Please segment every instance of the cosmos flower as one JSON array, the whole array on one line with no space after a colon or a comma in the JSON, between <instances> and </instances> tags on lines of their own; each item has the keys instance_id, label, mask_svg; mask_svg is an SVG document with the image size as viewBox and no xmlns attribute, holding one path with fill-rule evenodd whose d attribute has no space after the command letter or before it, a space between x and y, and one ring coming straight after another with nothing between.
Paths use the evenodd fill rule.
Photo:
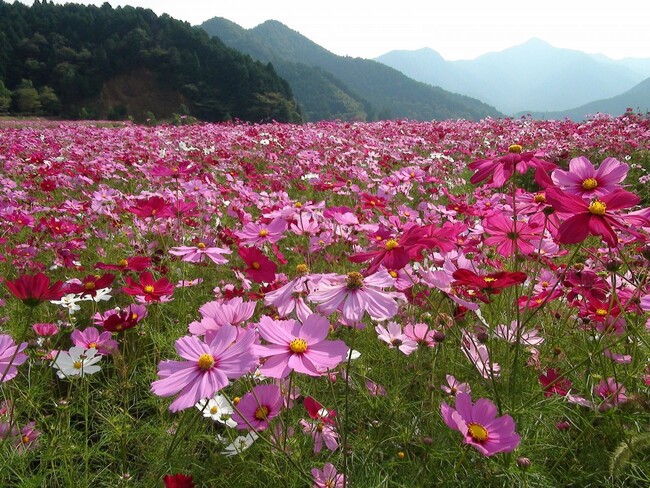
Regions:
<instances>
[{"instance_id":1,"label":"cosmos flower","mask_svg":"<svg viewBox=\"0 0 650 488\"><path fill-rule=\"evenodd\" d=\"M418 343L403 333L401 325L392 321L388 323L388 328L381 325L374 326L379 339L389 344L389 348L397 348L406 355L409 355L418 349Z\"/></svg>"},{"instance_id":2,"label":"cosmos flower","mask_svg":"<svg viewBox=\"0 0 650 488\"><path fill-rule=\"evenodd\" d=\"M231 417L234 411L232 405L225 396L216 393L212 398L204 399L196 403L195 407L202 412L203 416L232 428L236 427L237 425L235 421L233 421Z\"/></svg>"},{"instance_id":3,"label":"cosmos flower","mask_svg":"<svg viewBox=\"0 0 650 488\"><path fill-rule=\"evenodd\" d=\"M263 254L259 249L252 247L240 247L238 253L244 261L247 267L244 271L248 277L248 278L257 283L273 283L275 280L275 276L277 269L277 265Z\"/></svg>"},{"instance_id":4,"label":"cosmos flower","mask_svg":"<svg viewBox=\"0 0 650 488\"><path fill-rule=\"evenodd\" d=\"M150 257L135 256L122 259L116 264L111 264L99 262L94 265L96 269L110 270L129 271L141 272L150 267L152 262Z\"/></svg>"},{"instance_id":5,"label":"cosmos flower","mask_svg":"<svg viewBox=\"0 0 650 488\"><path fill-rule=\"evenodd\" d=\"M618 237L614 229L616 229L636 235L615 211L634 206L640 202L639 197L625 190L617 190L589 202L578 196L564 192L556 188L548 188L547 193L547 199L557 212L567 213L570 217L559 226L557 238L561 244L573 244L582 242L590 235L600 236L606 244L612 247L616 247L618 243Z\"/></svg>"},{"instance_id":6,"label":"cosmos flower","mask_svg":"<svg viewBox=\"0 0 650 488\"><path fill-rule=\"evenodd\" d=\"M520 444L520 437L515 431L515 423L511 416L505 415L497 418L497 409L493 402L485 398L479 398L474 405L468 393L459 392L456 396L456 402L455 409L442 402L441 407L441 413L444 421L447 426L462 433L464 437L463 442L472 446L485 456L491 456L498 453L513 451Z\"/></svg>"},{"instance_id":7,"label":"cosmos flower","mask_svg":"<svg viewBox=\"0 0 650 488\"><path fill-rule=\"evenodd\" d=\"M78 329L73 331L70 337L74 345L86 349L96 349L98 354L103 355L110 355L116 352L118 348L118 342L112 339L112 333L108 330L101 333L94 327L88 327L82 331Z\"/></svg>"},{"instance_id":8,"label":"cosmos flower","mask_svg":"<svg viewBox=\"0 0 650 488\"><path fill-rule=\"evenodd\" d=\"M235 326L225 325L203 341L194 336L186 336L177 340L175 344L176 352L185 360L181 361L167 360L161 361L158 366L158 380L152 383L151 391L158 396L167 397L179 394L168 409L174 412L194 406L198 401L214 396L216 392L228 385L230 379L236 379L249 372L257 366L257 359L250 350L256 334L251 330L239 335Z\"/></svg>"},{"instance_id":9,"label":"cosmos flower","mask_svg":"<svg viewBox=\"0 0 650 488\"><path fill-rule=\"evenodd\" d=\"M484 220L483 224L484 232L489 236L483 242L488 245L495 245L498 253L506 257L513 255L516 251L521 254L526 255L532 254L535 250L532 241L541 237L537 231L525 222L521 221L516 221L512 218L501 213L495 213Z\"/></svg>"},{"instance_id":10,"label":"cosmos flower","mask_svg":"<svg viewBox=\"0 0 650 488\"><path fill-rule=\"evenodd\" d=\"M247 429L258 431L267 429L271 420L280 414L283 404L283 400L280 387L273 384L266 384L256 386L242 397L236 407L232 418L238 425L238 429Z\"/></svg>"},{"instance_id":11,"label":"cosmos flower","mask_svg":"<svg viewBox=\"0 0 650 488\"><path fill-rule=\"evenodd\" d=\"M17 375L18 371L17 367L21 365L27 361L28 356L22 352L27 348L28 343L24 342L18 347L11 336L6 334L0 334L0 383L8 381L12 379Z\"/></svg>"},{"instance_id":12,"label":"cosmos flower","mask_svg":"<svg viewBox=\"0 0 650 488\"><path fill-rule=\"evenodd\" d=\"M58 369L57 374L60 379L75 377L76 376L81 377L99 372L102 367L95 365L101 360L102 356L97 354L97 349L88 349L78 346L72 346L69 351L60 351L51 365L56 369Z\"/></svg>"},{"instance_id":13,"label":"cosmos flower","mask_svg":"<svg viewBox=\"0 0 650 488\"><path fill-rule=\"evenodd\" d=\"M365 277L359 272L351 272L339 278L336 283L322 287L310 294L309 299L319 304L318 311L325 315L329 315L339 310L344 318L348 323L356 323L361 321L366 310L372 319L379 320L387 320L396 315L398 310L397 300L405 300L405 296L401 293L385 291L381 288L392 286L394 279L383 269L376 273Z\"/></svg>"},{"instance_id":14,"label":"cosmos flower","mask_svg":"<svg viewBox=\"0 0 650 488\"><path fill-rule=\"evenodd\" d=\"M612 157L606 158L596 170L592 163L583 155L570 160L568 171L556 169L552 172L551 177L553 183L567 193L577 195L588 200L604 196L622 188L621 184L626 178L628 171L628 165Z\"/></svg>"},{"instance_id":15,"label":"cosmos flower","mask_svg":"<svg viewBox=\"0 0 650 488\"><path fill-rule=\"evenodd\" d=\"M267 358L260 368L260 372L268 377L283 378L293 371L311 376L319 376L334 368L346 358L349 350L343 341L339 340L331 341L326 340L330 327L329 320L317 314L311 314L302 325L294 320L273 320L267 316L263 316L260 320L258 328L260 337L269 344L253 346L254 352L262 358Z\"/></svg>"},{"instance_id":16,"label":"cosmos flower","mask_svg":"<svg viewBox=\"0 0 650 488\"><path fill-rule=\"evenodd\" d=\"M338 473L334 465L330 463L326 463L321 471L317 468L312 468L311 472L314 483L311 488L345 488L346 484L345 479L342 473Z\"/></svg>"},{"instance_id":17,"label":"cosmos flower","mask_svg":"<svg viewBox=\"0 0 650 488\"><path fill-rule=\"evenodd\" d=\"M544 393L546 397L550 397L556 394L562 396L567 395L570 389L572 384L570 380L560 375L558 371L552 368L548 368L545 374L540 374L538 378L544 389Z\"/></svg>"},{"instance_id":18,"label":"cosmos flower","mask_svg":"<svg viewBox=\"0 0 650 488\"><path fill-rule=\"evenodd\" d=\"M23 275L14 280L7 280L5 283L10 292L17 298L23 301L26 306L35 306L45 301L59 300L65 294L63 282L58 281L52 284L47 276L42 273L38 273L35 275Z\"/></svg>"},{"instance_id":19,"label":"cosmos flower","mask_svg":"<svg viewBox=\"0 0 650 488\"><path fill-rule=\"evenodd\" d=\"M174 285L164 277L158 280L154 280L153 275L149 272L143 272L140 276L140 282L138 283L130 277L126 277L125 280L128 286L122 288L124 292L130 295L134 295L142 298L142 300L148 302L168 300L174 291Z\"/></svg>"},{"instance_id":20,"label":"cosmos flower","mask_svg":"<svg viewBox=\"0 0 650 488\"><path fill-rule=\"evenodd\" d=\"M555 164L539 159L543 154L538 154L534 151L522 152L523 148L519 144L514 144L508 147L508 153L502 156L484 159L475 161L468 164L469 168L476 171L469 181L473 184L477 184L486 180L491 187L500 188L516 171L522 174L526 172L529 167L533 167L542 172L549 171L557 167Z\"/></svg>"},{"instance_id":21,"label":"cosmos flower","mask_svg":"<svg viewBox=\"0 0 650 488\"><path fill-rule=\"evenodd\" d=\"M230 249L221 248L207 245L203 242L199 242L196 246L187 246L173 247L169 252L170 254L181 257L183 261L197 263L204 262L206 257L213 261L216 264L224 264L229 261L222 255L233 253Z\"/></svg>"},{"instance_id":22,"label":"cosmos flower","mask_svg":"<svg viewBox=\"0 0 650 488\"><path fill-rule=\"evenodd\" d=\"M83 278L83 280L75 282L70 282L66 283L65 288L66 293L73 294L77 294L83 297L89 296L90 297L95 297L98 291L107 288L113 281L115 277L113 274L108 273L103 275L89 275Z\"/></svg>"},{"instance_id":23,"label":"cosmos flower","mask_svg":"<svg viewBox=\"0 0 650 488\"><path fill-rule=\"evenodd\" d=\"M462 383L457 380L453 375L447 374L446 377L447 385L442 385L441 390L449 395L454 396L459 393L463 393L470 394L472 389L468 383Z\"/></svg>"}]
</instances>

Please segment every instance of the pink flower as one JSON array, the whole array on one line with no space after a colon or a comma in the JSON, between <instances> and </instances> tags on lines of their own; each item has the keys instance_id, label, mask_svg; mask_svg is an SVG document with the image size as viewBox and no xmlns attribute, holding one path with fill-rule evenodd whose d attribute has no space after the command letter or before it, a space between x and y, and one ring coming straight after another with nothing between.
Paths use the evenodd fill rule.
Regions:
<instances>
[{"instance_id":1,"label":"pink flower","mask_svg":"<svg viewBox=\"0 0 650 488\"><path fill-rule=\"evenodd\" d=\"M199 311L203 317L201 321L190 322L188 329L191 334L198 335L203 335L210 330L215 331L224 325L228 325L239 326L244 324L254 313L256 302L244 302L241 297L236 297L226 301L212 301L200 306Z\"/></svg>"},{"instance_id":2,"label":"pink flower","mask_svg":"<svg viewBox=\"0 0 650 488\"><path fill-rule=\"evenodd\" d=\"M469 394L459 392L456 397L456 409L452 408L444 402L441 405L441 413L444 421L448 427L462 433L464 437L463 443L473 446L482 454L486 456L491 456L498 453L513 451L520 444L520 437L515 431L515 423L511 416L505 415L497 418L497 408L491 401L485 398L479 398L474 405Z\"/></svg>"},{"instance_id":3,"label":"pink flower","mask_svg":"<svg viewBox=\"0 0 650 488\"><path fill-rule=\"evenodd\" d=\"M38 447L38 437L40 436L41 432L35 429L35 422L29 422L26 426L22 428L20 434L17 438L15 442L16 448L19 453L23 453L28 450L35 449Z\"/></svg>"},{"instance_id":4,"label":"pink flower","mask_svg":"<svg viewBox=\"0 0 650 488\"><path fill-rule=\"evenodd\" d=\"M601 163L600 167L596 170L591 162L585 156L582 156L571 159L569 163L569 171L555 169L551 176L553 183L566 192L587 199L604 196L622 188L621 183L625 180L628 170L628 165L623 163L612 157L608 157Z\"/></svg>"},{"instance_id":5,"label":"pink flower","mask_svg":"<svg viewBox=\"0 0 650 488\"><path fill-rule=\"evenodd\" d=\"M269 427L269 422L281 412L283 404L283 400L281 390L277 385L271 384L257 386L243 396L235 408L235 412L231 418L238 424L238 429L251 429L257 431L264 430Z\"/></svg>"},{"instance_id":6,"label":"pink flower","mask_svg":"<svg viewBox=\"0 0 650 488\"><path fill-rule=\"evenodd\" d=\"M627 402L628 400L625 387L619 383L613 378L602 379L594 388L594 394L603 398L603 403L599 406L599 410L603 411L621 404Z\"/></svg>"},{"instance_id":7,"label":"pink flower","mask_svg":"<svg viewBox=\"0 0 650 488\"><path fill-rule=\"evenodd\" d=\"M396 315L398 310L396 300L405 300L405 296L401 293L383 291L382 288L392 286L393 279L386 270L381 270L374 274L366 277L357 272L351 272L345 277L340 277L338 283L320 288L309 296L310 300L319 303L318 310L325 315L329 315L338 310L342 313L343 318L349 323L356 323L361 321L366 310L374 320L386 320Z\"/></svg>"},{"instance_id":8,"label":"pink flower","mask_svg":"<svg viewBox=\"0 0 650 488\"><path fill-rule=\"evenodd\" d=\"M208 247L204 242L200 242L195 246L187 246L173 247L169 252L173 255L181 257L183 261L197 263L204 262L206 257L212 260L216 264L224 264L229 261L221 255L226 254L231 254L232 250L218 247Z\"/></svg>"},{"instance_id":9,"label":"pink flower","mask_svg":"<svg viewBox=\"0 0 650 488\"><path fill-rule=\"evenodd\" d=\"M469 169L476 170L476 173L471 177L470 182L476 184L488 179L489 186L497 188L502 187L505 183L516 171L522 174L526 172L529 166L537 169L538 173L551 170L557 167L554 164L538 158L537 156L543 156L532 151L526 152L522 152L522 147L517 144L513 144L508 149L508 153L502 156L478 160L468 164Z\"/></svg>"},{"instance_id":10,"label":"pink flower","mask_svg":"<svg viewBox=\"0 0 650 488\"><path fill-rule=\"evenodd\" d=\"M2 334L0 337L0 383L6 382L14 378L18 372L17 367L25 363L28 358L28 356L22 352L27 348L28 343L24 342L17 347L13 339L10 335Z\"/></svg>"},{"instance_id":11,"label":"pink flower","mask_svg":"<svg viewBox=\"0 0 650 488\"><path fill-rule=\"evenodd\" d=\"M36 323L32 325L32 328L37 335L41 337L50 337L57 334L60 331L56 324L50 323Z\"/></svg>"},{"instance_id":12,"label":"pink flower","mask_svg":"<svg viewBox=\"0 0 650 488\"><path fill-rule=\"evenodd\" d=\"M117 351L118 347L118 342L112 339L112 333L109 331L105 331L100 334L96 328L92 327L89 327L82 331L77 329L73 331L70 337L74 345L86 349L96 349L100 355L110 355Z\"/></svg>"},{"instance_id":13,"label":"pink flower","mask_svg":"<svg viewBox=\"0 0 650 488\"><path fill-rule=\"evenodd\" d=\"M281 239L287 228L287 224L286 221L280 218L276 218L268 224L259 224L252 222L245 225L241 231L235 232L235 236L239 237L241 244L249 246L259 246L267 242L275 243Z\"/></svg>"},{"instance_id":14,"label":"pink flower","mask_svg":"<svg viewBox=\"0 0 650 488\"><path fill-rule=\"evenodd\" d=\"M389 344L389 348L397 348L406 355L409 355L418 348L418 343L407 336L403 333L401 325L395 322L389 322L387 328L381 325L377 325L375 328L379 339Z\"/></svg>"},{"instance_id":15,"label":"pink flower","mask_svg":"<svg viewBox=\"0 0 650 488\"><path fill-rule=\"evenodd\" d=\"M176 351L185 361L166 360L159 363L158 375L160 379L152 383L151 391L158 396L167 397L180 393L169 409L174 412L192 407L200 400L213 397L215 393L228 385L228 379L236 379L249 372L257 365L257 359L250 350L255 338L255 332L247 331L237 338L237 328L226 324L213 334L207 335L205 343L195 336L186 336L177 340L175 344Z\"/></svg>"},{"instance_id":16,"label":"pink flower","mask_svg":"<svg viewBox=\"0 0 650 488\"><path fill-rule=\"evenodd\" d=\"M319 376L325 373L328 369L332 369L347 357L349 349L342 340L330 341L325 340L329 331L330 325L327 319L317 314L311 314L302 325L294 320L280 320L276 321L266 316L262 317L259 324L259 335L269 344L253 346L253 351L261 357L267 358L260 368L260 372L267 376L275 378L284 378L292 371L313 376Z\"/></svg>"},{"instance_id":17,"label":"pink flower","mask_svg":"<svg viewBox=\"0 0 650 488\"><path fill-rule=\"evenodd\" d=\"M532 241L541 237L535 230L526 223L522 221L516 221L512 218L501 213L494 213L483 222L484 231L490 236L483 241L488 245L496 245L497 252L503 256L510 256L517 252L524 255L532 254L535 250Z\"/></svg>"},{"instance_id":18,"label":"pink flower","mask_svg":"<svg viewBox=\"0 0 650 488\"><path fill-rule=\"evenodd\" d=\"M311 473L314 481L312 488L344 488L346 485L345 479L342 473L338 473L335 467L330 463L326 463L321 470L312 467Z\"/></svg>"},{"instance_id":19,"label":"pink flower","mask_svg":"<svg viewBox=\"0 0 650 488\"><path fill-rule=\"evenodd\" d=\"M415 324L408 324L404 326L404 335L410 339L416 342L420 345L428 347L435 347L436 343L434 339L435 331L428 328L427 324L421 323Z\"/></svg>"},{"instance_id":20,"label":"pink flower","mask_svg":"<svg viewBox=\"0 0 650 488\"><path fill-rule=\"evenodd\" d=\"M454 376L448 374L446 377L447 385L449 386L443 385L441 387L442 391L450 395L454 396L459 393L463 393L470 394L472 389L468 383L462 383L457 380Z\"/></svg>"},{"instance_id":21,"label":"pink flower","mask_svg":"<svg viewBox=\"0 0 650 488\"><path fill-rule=\"evenodd\" d=\"M487 379L499 376L500 365L496 363L492 363L489 356L489 352L486 345L479 342L476 336L465 331L462 332L462 343L461 348L467 357L475 366L481 375Z\"/></svg>"},{"instance_id":22,"label":"pink flower","mask_svg":"<svg viewBox=\"0 0 650 488\"><path fill-rule=\"evenodd\" d=\"M631 207L639 203L640 199L632 193L622 190L618 190L608 194L599 199L595 199L590 202L585 201L581 197L564 192L556 188L548 188L547 193L547 201L559 212L567 213L571 216L561 224L558 230L558 242L565 244L572 244L582 242L590 235L597 235L602 237L603 241L613 248L618 244L618 238L614 228L634 234L620 218L612 214L613 211Z\"/></svg>"}]
</instances>

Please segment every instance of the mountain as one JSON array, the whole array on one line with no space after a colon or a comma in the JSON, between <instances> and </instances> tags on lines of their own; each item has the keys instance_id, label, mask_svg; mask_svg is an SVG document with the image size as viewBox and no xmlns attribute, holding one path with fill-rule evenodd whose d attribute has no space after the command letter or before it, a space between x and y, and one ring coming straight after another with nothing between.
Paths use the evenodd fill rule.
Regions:
<instances>
[{"instance_id":1,"label":"mountain","mask_svg":"<svg viewBox=\"0 0 650 488\"><path fill-rule=\"evenodd\" d=\"M599 113L605 113L613 115L622 115L629 109L641 113L645 113L650 111L650 77L631 89L620 95L607 99L594 101L576 108L562 111L552 112L522 112L521 115L529 114L535 118L548 119L560 119L569 118L577 121L584 120L587 116Z\"/></svg>"},{"instance_id":2,"label":"mountain","mask_svg":"<svg viewBox=\"0 0 650 488\"><path fill-rule=\"evenodd\" d=\"M590 102L594 100L608 98L625 92L647 77L632 67L634 63L628 65L607 62L578 51L554 47L542 40L534 38L524 43L498 52L487 53L472 60L444 61L429 50L407 51L393 51L376 59L421 81L486 101L505 113L512 114L523 110L546 111L560 110Z\"/></svg>"},{"instance_id":3,"label":"mountain","mask_svg":"<svg viewBox=\"0 0 650 488\"><path fill-rule=\"evenodd\" d=\"M304 113L319 113L308 98L320 98L322 103L332 85L341 91L335 92L349 104L356 103L356 108L362 107L368 119L375 117L384 118L406 118L418 120L457 118L478 119L488 117L498 117L502 115L494 108L478 100L456 94L412 80L398 71L375 61L358 58L337 56L281 23L273 20L267 21L251 29L244 29L225 19L213 18L200 25L210 35L219 37L226 45L251 55L254 59L272 63L278 73L287 79ZM296 73L308 73L310 69L319 69L319 75L312 75L314 83L303 92L298 86L300 80ZM320 112L318 117L329 118L324 112ZM293 71L287 67L286 63L291 63ZM329 83L329 88L320 89Z\"/></svg>"},{"instance_id":4,"label":"mountain","mask_svg":"<svg viewBox=\"0 0 650 488\"><path fill-rule=\"evenodd\" d=\"M0 84L12 91L10 110L16 113L33 113L68 117L117 118L133 117L137 120L154 117L167 118L175 114L189 114L203 120L220 121L235 118L250 121L301 121L289 84L277 75L272 66L259 63L211 38L202 30L165 15L159 17L150 10L130 7L113 8L107 3L99 7L74 4L58 5L38 0L30 7L18 2L11 4L0 1Z\"/></svg>"}]
</instances>

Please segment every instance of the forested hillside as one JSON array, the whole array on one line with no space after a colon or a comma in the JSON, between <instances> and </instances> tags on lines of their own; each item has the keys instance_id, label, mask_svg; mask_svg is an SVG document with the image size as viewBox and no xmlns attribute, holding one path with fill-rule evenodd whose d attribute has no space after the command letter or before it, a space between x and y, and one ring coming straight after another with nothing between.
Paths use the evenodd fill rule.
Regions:
<instances>
[{"instance_id":1,"label":"forested hillside","mask_svg":"<svg viewBox=\"0 0 650 488\"><path fill-rule=\"evenodd\" d=\"M30 7L19 3L9 4L0 0L0 112L53 115L73 118L84 117L121 119L130 116L140 120L149 117L168 117L174 114L189 114L204 120L219 121L234 118L253 121L299 121L300 117L289 85L278 76L270 64L262 64L226 46L217 39L211 39L204 31L165 15L159 17L150 10L130 7L113 8L107 3L100 7L69 4L63 6L37 1Z\"/></svg>"}]
</instances>

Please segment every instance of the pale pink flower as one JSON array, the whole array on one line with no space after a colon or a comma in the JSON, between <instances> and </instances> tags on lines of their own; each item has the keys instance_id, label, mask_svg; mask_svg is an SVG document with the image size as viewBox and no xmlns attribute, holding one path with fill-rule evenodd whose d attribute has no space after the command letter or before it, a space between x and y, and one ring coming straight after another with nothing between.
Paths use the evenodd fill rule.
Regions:
<instances>
[{"instance_id":1,"label":"pale pink flower","mask_svg":"<svg viewBox=\"0 0 650 488\"><path fill-rule=\"evenodd\" d=\"M427 324L421 323L417 323L415 324L408 324L404 326L404 334L410 339L416 342L420 345L428 347L435 347L436 343L434 339L435 331L428 328Z\"/></svg>"},{"instance_id":2,"label":"pale pink flower","mask_svg":"<svg viewBox=\"0 0 650 488\"><path fill-rule=\"evenodd\" d=\"M98 354L103 355L110 355L116 352L118 348L118 342L112 339L112 333L109 331L105 331L100 334L97 328L89 327L82 331L78 329L73 331L70 337L74 345L86 349L96 349Z\"/></svg>"},{"instance_id":3,"label":"pale pink flower","mask_svg":"<svg viewBox=\"0 0 650 488\"><path fill-rule=\"evenodd\" d=\"M311 435L314 442L314 453L318 453L322 450L323 442L330 451L334 451L339 447L338 440L339 436L334 425L318 421L319 422L309 422L301 418L300 423L303 433Z\"/></svg>"},{"instance_id":4,"label":"pale pink flower","mask_svg":"<svg viewBox=\"0 0 650 488\"><path fill-rule=\"evenodd\" d=\"M222 255L226 254L230 254L233 252L229 249L217 247L209 247L204 242L200 242L195 246L187 246L173 247L169 252L170 254L181 257L183 261L195 263L200 263L204 262L206 257L213 261L216 264L225 264L229 260Z\"/></svg>"},{"instance_id":5,"label":"pale pink flower","mask_svg":"<svg viewBox=\"0 0 650 488\"><path fill-rule=\"evenodd\" d=\"M253 246L260 246L265 243L275 243L280 240L287 229L287 222L279 217L267 224L261 223L250 222L243 227L241 231L235 232L235 235L239 238L242 245Z\"/></svg>"},{"instance_id":6,"label":"pale pink flower","mask_svg":"<svg viewBox=\"0 0 650 488\"><path fill-rule=\"evenodd\" d=\"M476 336L465 331L463 331L462 344L462 350L466 356L475 366L481 375L487 379L499 376L500 366L496 363L492 363L489 356L489 352L486 345L479 342Z\"/></svg>"},{"instance_id":7,"label":"pale pink flower","mask_svg":"<svg viewBox=\"0 0 650 488\"><path fill-rule=\"evenodd\" d=\"M379 339L389 344L389 348L397 348L406 355L409 355L418 349L418 343L403 333L401 325L392 321L388 323L388 328L378 324L375 328Z\"/></svg>"},{"instance_id":8,"label":"pale pink flower","mask_svg":"<svg viewBox=\"0 0 650 488\"><path fill-rule=\"evenodd\" d=\"M394 292L387 292L381 289L393 285L393 279L386 270L381 270L376 273L366 277L357 272L352 272L345 276L340 276L338 283L320 288L309 295L309 299L319 304L317 310L327 316L339 310L347 323L360 323L366 310L372 319L381 321L389 319L396 315L398 310L397 301L406 299L402 293Z\"/></svg>"},{"instance_id":9,"label":"pale pink flower","mask_svg":"<svg viewBox=\"0 0 650 488\"><path fill-rule=\"evenodd\" d=\"M537 335L539 333L536 329L524 330L522 329L518 331L517 321L515 320L511 322L510 326L502 325L498 325L495 329L495 336L510 343L517 343L518 341L523 344L529 346L536 346L544 342L544 338Z\"/></svg>"},{"instance_id":10,"label":"pale pink flower","mask_svg":"<svg viewBox=\"0 0 650 488\"><path fill-rule=\"evenodd\" d=\"M459 393L471 394L471 388L469 384L460 382L452 375L447 374L446 377L447 385L442 385L441 387L442 391L450 395L454 396Z\"/></svg>"},{"instance_id":11,"label":"pale pink flower","mask_svg":"<svg viewBox=\"0 0 650 488\"><path fill-rule=\"evenodd\" d=\"M22 352L27 348L28 343L24 342L17 346L11 335L2 334L0 337L0 383L8 381L12 379L17 375L18 371L17 367L21 365L27 361L28 356Z\"/></svg>"},{"instance_id":12,"label":"pale pink flower","mask_svg":"<svg viewBox=\"0 0 650 488\"><path fill-rule=\"evenodd\" d=\"M311 473L313 477L314 485L313 483L312 488L345 488L346 484L347 484L342 473L338 473L335 467L330 463L326 463L321 470L312 467Z\"/></svg>"}]
</instances>

